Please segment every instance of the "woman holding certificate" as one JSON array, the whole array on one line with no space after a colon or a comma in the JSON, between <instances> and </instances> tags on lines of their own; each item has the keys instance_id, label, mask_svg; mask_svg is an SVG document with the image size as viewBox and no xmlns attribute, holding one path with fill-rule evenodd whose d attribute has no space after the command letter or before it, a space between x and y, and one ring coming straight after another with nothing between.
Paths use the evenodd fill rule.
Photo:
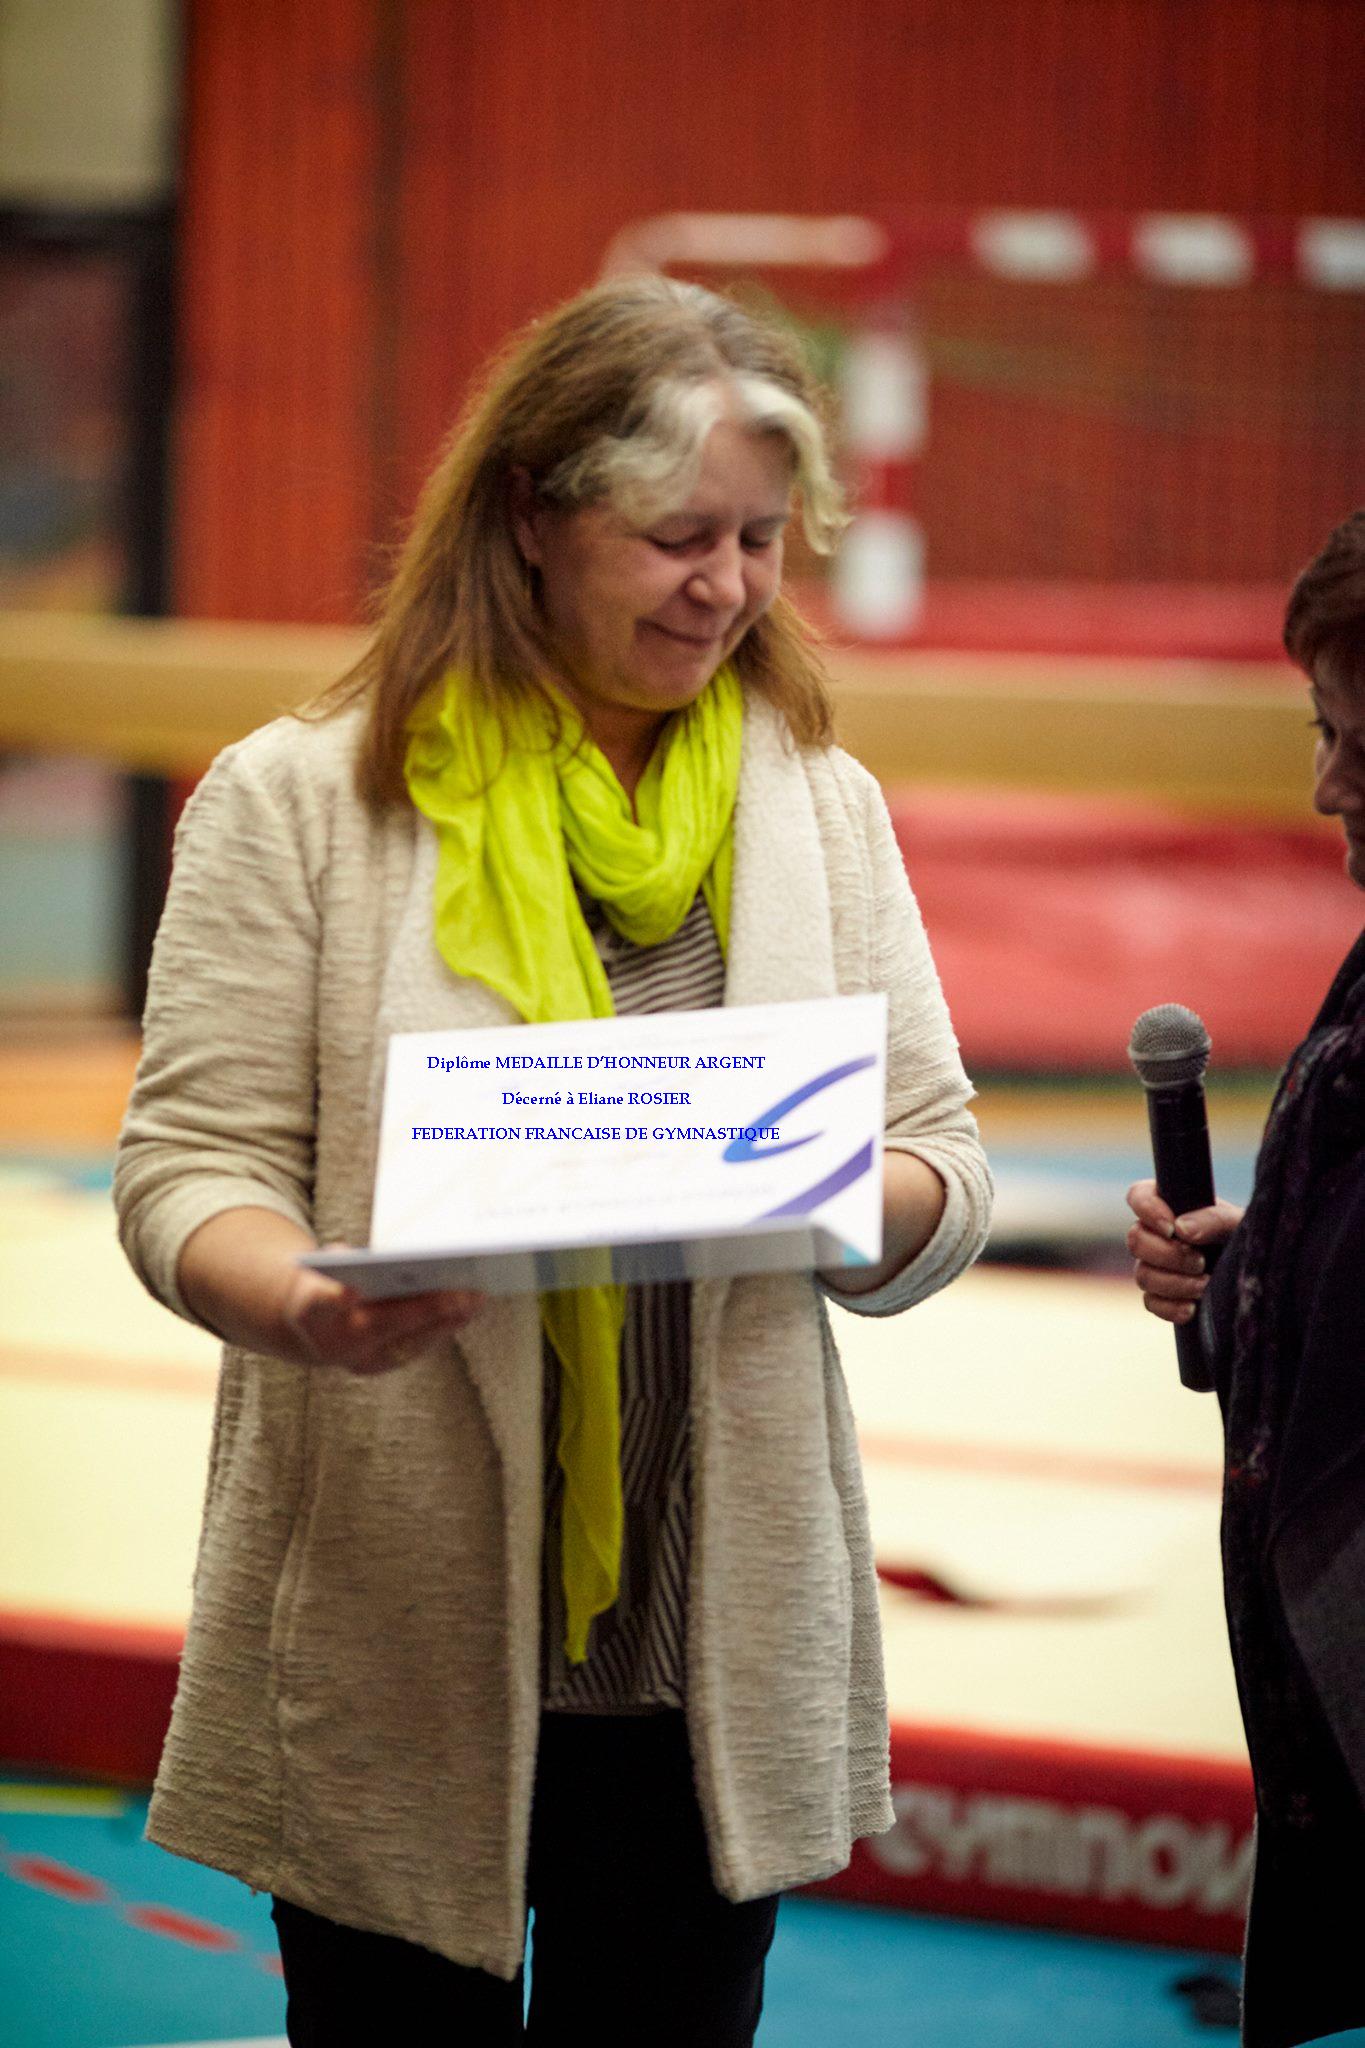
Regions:
<instances>
[{"instance_id":1,"label":"woman holding certificate","mask_svg":"<svg viewBox=\"0 0 1365 2048\"><path fill-rule=\"evenodd\" d=\"M226 1342L186 1658L148 1828L154 1840L273 1893L295 2044L430 2038L553 2042L580 2026L598 2043L713 2048L753 2042L779 1894L842 1869L857 1838L893 1825L876 1584L853 1423L823 1296L876 1316L904 1310L959 1274L984 1242L991 1191L957 1048L884 805L872 777L835 746L820 659L781 590L784 533L796 506L811 544L829 550L842 523L813 384L785 334L702 289L648 277L599 285L528 330L493 367L432 475L363 662L304 717L281 719L220 755L183 814L115 1187L124 1246L152 1293ZM385 1050L391 1035L880 992L889 998L883 1257L879 1266L493 1299L439 1294L371 1304L297 1260L320 1243L367 1242ZM528 2034L521 1987L528 1907L535 1910Z\"/></svg>"}]
</instances>

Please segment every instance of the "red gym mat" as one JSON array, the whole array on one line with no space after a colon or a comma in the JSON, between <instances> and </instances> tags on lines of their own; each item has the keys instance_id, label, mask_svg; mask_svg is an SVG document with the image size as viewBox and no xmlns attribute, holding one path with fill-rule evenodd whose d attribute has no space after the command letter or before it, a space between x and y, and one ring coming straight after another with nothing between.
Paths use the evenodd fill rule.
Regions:
<instances>
[{"instance_id":1,"label":"red gym mat","mask_svg":"<svg viewBox=\"0 0 1365 2048\"><path fill-rule=\"evenodd\" d=\"M969 1069L1127 1072L1125 1050L1133 1020L1151 1005L1175 1000L1196 1009L1209 1027L1218 1063L1277 1068L1303 1035L1343 955L1365 922L1365 899L1344 876L1341 840L1330 828L1194 821L1162 805L1014 793L970 794L917 790L890 794L890 809Z\"/></svg>"}]
</instances>

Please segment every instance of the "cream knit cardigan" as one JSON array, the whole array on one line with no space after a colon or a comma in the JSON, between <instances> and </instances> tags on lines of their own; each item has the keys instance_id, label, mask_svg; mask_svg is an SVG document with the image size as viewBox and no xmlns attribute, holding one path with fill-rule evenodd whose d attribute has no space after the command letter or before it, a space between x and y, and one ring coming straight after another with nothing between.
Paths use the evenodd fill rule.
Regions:
<instances>
[{"instance_id":1,"label":"cream knit cardigan","mask_svg":"<svg viewBox=\"0 0 1365 2048\"><path fill-rule=\"evenodd\" d=\"M349 1925L403 1937L510 1980L524 1957L526 1864L539 1715L542 1357L535 1298L495 1300L465 1331L377 1378L224 1349L187 1646L147 1831L155 1842ZM182 1316L176 1262L190 1232L239 1204L278 1210L325 1239L367 1242L383 1055L390 1032L516 1023L502 999L445 968L431 940L436 837L413 809L368 813L350 782L359 713L316 723L279 719L221 754L185 809L151 973L143 1055L120 1142L114 1190L123 1247L151 1293ZM817 1880L845 1866L854 1840L894 1824L876 1585L853 1418L819 1286L808 1273L695 1284L691 1373L694 1527L688 1613L687 1726L715 1884L736 1902ZM882 797L869 774L840 750L797 749L771 706L746 703L725 1003L748 1004L886 989L890 1000L887 1142L931 1162L949 1189L945 1214L929 1246L888 1285L847 1305L874 1316L901 1311L954 1278L982 1247L991 1191L955 1041Z\"/></svg>"}]
</instances>

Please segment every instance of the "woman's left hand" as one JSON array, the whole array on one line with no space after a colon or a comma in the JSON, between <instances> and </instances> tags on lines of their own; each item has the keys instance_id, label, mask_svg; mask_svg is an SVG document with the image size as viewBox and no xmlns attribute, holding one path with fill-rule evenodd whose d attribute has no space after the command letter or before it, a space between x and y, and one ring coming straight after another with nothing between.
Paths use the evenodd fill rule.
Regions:
<instances>
[{"instance_id":1,"label":"woman's left hand","mask_svg":"<svg viewBox=\"0 0 1365 2048\"><path fill-rule=\"evenodd\" d=\"M946 1201L946 1187L936 1170L912 1153L889 1150L883 1156L883 1257L877 1265L818 1269L818 1277L837 1292L848 1296L870 1293L894 1277L928 1244L940 1222Z\"/></svg>"},{"instance_id":2,"label":"woman's left hand","mask_svg":"<svg viewBox=\"0 0 1365 2048\"><path fill-rule=\"evenodd\" d=\"M1178 1217L1157 1193L1155 1180L1148 1178L1131 1184L1125 1199L1137 1219L1125 1239L1135 1262L1133 1276L1149 1313L1177 1325L1191 1322L1207 1285L1207 1265L1204 1250L1220 1245L1235 1231L1244 1211L1221 1198L1210 1207Z\"/></svg>"}]
</instances>

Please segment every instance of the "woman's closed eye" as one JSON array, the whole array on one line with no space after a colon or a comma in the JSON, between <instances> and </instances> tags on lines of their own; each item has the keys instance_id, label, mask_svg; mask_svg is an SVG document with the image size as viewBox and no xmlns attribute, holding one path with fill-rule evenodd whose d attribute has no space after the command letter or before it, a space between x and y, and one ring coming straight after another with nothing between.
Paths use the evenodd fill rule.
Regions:
<instances>
[{"instance_id":1,"label":"woman's closed eye","mask_svg":"<svg viewBox=\"0 0 1365 2048\"><path fill-rule=\"evenodd\" d=\"M669 554L683 554L695 550L704 551L714 545L714 538L708 530L700 530L680 536L672 534L650 534L646 536L653 546ZM745 531L740 536L741 545L746 552L760 554L772 548L781 536L783 525L766 525Z\"/></svg>"}]
</instances>

